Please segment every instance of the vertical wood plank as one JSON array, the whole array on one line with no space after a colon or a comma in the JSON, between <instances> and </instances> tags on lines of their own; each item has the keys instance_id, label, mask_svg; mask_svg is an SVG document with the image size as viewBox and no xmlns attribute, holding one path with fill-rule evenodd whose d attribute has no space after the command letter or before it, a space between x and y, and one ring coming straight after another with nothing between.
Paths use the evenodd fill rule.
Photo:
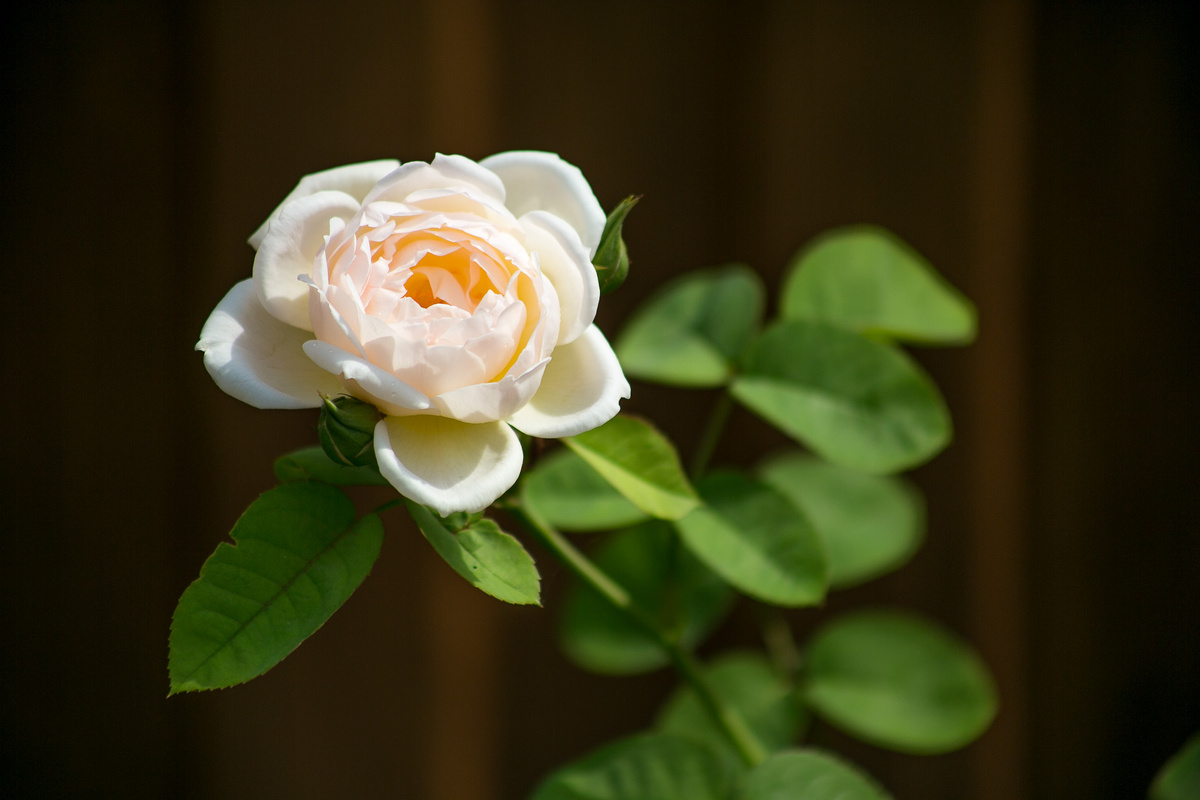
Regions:
<instances>
[{"instance_id":1,"label":"vertical wood plank","mask_svg":"<svg viewBox=\"0 0 1200 800\"><path fill-rule=\"evenodd\" d=\"M973 751L973 796L982 800L1002 800L1027 796L1026 629L1027 434L1026 295L1025 263L1027 254L1031 44L1030 13L1027 0L987 0L979 6L973 218L973 265L970 293L980 304L980 335L971 357L971 384L966 441L970 462L968 485L972 535L968 564L972 638L997 678L1001 695L1001 714Z\"/></svg>"}]
</instances>

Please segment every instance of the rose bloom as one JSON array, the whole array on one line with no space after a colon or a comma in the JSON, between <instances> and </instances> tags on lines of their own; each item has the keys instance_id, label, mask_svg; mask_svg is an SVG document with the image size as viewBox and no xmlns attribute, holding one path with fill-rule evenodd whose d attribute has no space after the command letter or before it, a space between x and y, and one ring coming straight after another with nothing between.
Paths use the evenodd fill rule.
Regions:
<instances>
[{"instance_id":1,"label":"rose bloom","mask_svg":"<svg viewBox=\"0 0 1200 800\"><path fill-rule=\"evenodd\" d=\"M592 262L606 218L581 172L552 153L507 151L477 163L460 156L437 156L432 163L381 161L350 165L306 176L248 241L257 249L252 278L236 284L205 322L197 348L220 389L258 408L317 408L325 395L347 393L377 407L385 416L374 429L374 447L381 474L402 494L442 513L483 510L516 482L524 457L515 429L535 437L565 437L589 430L611 419L631 391L609 344L593 323L600 291Z\"/></svg>"}]
</instances>

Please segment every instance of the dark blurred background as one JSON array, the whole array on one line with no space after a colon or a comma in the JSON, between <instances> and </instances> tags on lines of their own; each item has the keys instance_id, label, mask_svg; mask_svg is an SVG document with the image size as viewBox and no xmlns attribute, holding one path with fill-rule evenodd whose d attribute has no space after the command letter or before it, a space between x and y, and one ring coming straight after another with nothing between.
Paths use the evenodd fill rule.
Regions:
<instances>
[{"instance_id":1,"label":"dark blurred background","mask_svg":"<svg viewBox=\"0 0 1200 800\"><path fill-rule=\"evenodd\" d=\"M1192 2L986 0L901 2L434 0L422 2L190 2L38 2L3 12L3 501L0 793L11 798L432 798L518 800L552 767L648 722L672 677L602 678L576 671L554 647L554 616L567 576L543 556L546 609L506 607L475 592L450 572L399 513L390 518L382 559L363 587L322 630L266 677L236 689L167 699L166 645L173 604L244 507L271 483L275 455L314 441L312 412L256 412L219 392L191 350L203 320L228 287L251 272L248 236L302 174L353 161L532 148L556 151L583 169L606 209L630 192L645 195L626 228L635 267L625 289L604 301L599 322L612 335L644 294L685 269L745 259L774 285L792 252L832 224L872 221L897 231L979 304L982 336L971 348L919 353L944 390L957 421L956 443L915 476L930 499L929 541L905 571L832 599L830 610L893 602L929 613L979 646L1002 686L1002 714L982 741L947 757L898 756L829 735L901 798L1098 800L1141 797L1155 770L1200 724L1200 468L1198 461L1200 176L1197 13ZM682 414L680 393L637 384L629 407L659 419L685 451L708 399ZM742 411L718 458L743 462L783 442ZM740 609L713 646L755 643L752 614ZM801 634L827 612L792 613Z\"/></svg>"}]
</instances>

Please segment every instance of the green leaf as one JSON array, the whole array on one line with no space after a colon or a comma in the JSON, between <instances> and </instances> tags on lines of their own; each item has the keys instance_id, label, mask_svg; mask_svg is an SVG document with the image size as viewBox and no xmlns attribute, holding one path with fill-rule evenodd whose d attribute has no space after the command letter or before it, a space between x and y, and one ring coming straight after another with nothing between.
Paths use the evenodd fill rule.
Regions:
<instances>
[{"instance_id":1,"label":"green leaf","mask_svg":"<svg viewBox=\"0 0 1200 800\"><path fill-rule=\"evenodd\" d=\"M322 447L316 446L298 450L280 457L275 461L274 472L277 479L284 483L311 480L340 486L357 485L389 485L377 470L367 467L347 467L334 463L325 453Z\"/></svg>"},{"instance_id":2,"label":"green leaf","mask_svg":"<svg viewBox=\"0 0 1200 800\"><path fill-rule=\"evenodd\" d=\"M426 507L409 500L404 501L422 533L438 553L459 575L488 595L508 603L540 605L540 577L533 559L517 539L501 530L493 520L463 518L470 523L462 530L450 530L445 520Z\"/></svg>"},{"instance_id":3,"label":"green leaf","mask_svg":"<svg viewBox=\"0 0 1200 800\"><path fill-rule=\"evenodd\" d=\"M695 646L721 621L735 599L732 591L679 544L672 529L665 523L653 521L615 534L592 554L595 564L629 592L636 605L666 629L676 633L685 647ZM607 674L632 674L661 668L670 662L659 644L633 621L588 586L575 582L564 601L560 627L560 641L568 657L584 668Z\"/></svg>"},{"instance_id":4,"label":"green leaf","mask_svg":"<svg viewBox=\"0 0 1200 800\"><path fill-rule=\"evenodd\" d=\"M832 465L798 452L768 461L760 470L763 479L801 508L825 543L829 561L829 581L831 587L843 588L860 584L902 566L918 549L924 535L924 509L919 491L908 483L895 478L876 476Z\"/></svg>"},{"instance_id":5,"label":"green leaf","mask_svg":"<svg viewBox=\"0 0 1200 800\"><path fill-rule=\"evenodd\" d=\"M688 548L715 572L743 593L769 603L787 606L815 605L823 600L827 583L826 555L820 538L799 509L782 494L765 483L732 472L718 472L707 476L698 487L705 504L675 524Z\"/></svg>"},{"instance_id":6,"label":"green leaf","mask_svg":"<svg viewBox=\"0 0 1200 800\"><path fill-rule=\"evenodd\" d=\"M730 387L734 397L777 427L835 464L874 473L891 473L923 463L945 447L951 439L950 418L940 394L915 363L894 348L825 324L796 321L775 324L754 343L746 361L745 374Z\"/></svg>"},{"instance_id":7,"label":"green leaf","mask_svg":"<svg viewBox=\"0 0 1200 800\"><path fill-rule=\"evenodd\" d=\"M854 226L834 230L818 238L798 254L782 287L781 313L784 318L827 322L859 333L927 344L966 344L976 335L976 313L972 304L933 269L926 260L890 232L871 226Z\"/></svg>"},{"instance_id":8,"label":"green leaf","mask_svg":"<svg viewBox=\"0 0 1200 800\"><path fill-rule=\"evenodd\" d=\"M581 457L634 505L650 516L666 519L676 519L685 515L698 505L699 501L685 475L674 447L667 438L647 422L630 416L619 415L599 427L562 441Z\"/></svg>"},{"instance_id":9,"label":"green leaf","mask_svg":"<svg viewBox=\"0 0 1200 800\"><path fill-rule=\"evenodd\" d=\"M1200 734L1196 734L1164 765L1156 777L1149 791L1149 800L1194 800L1200 797Z\"/></svg>"},{"instance_id":10,"label":"green leaf","mask_svg":"<svg viewBox=\"0 0 1200 800\"><path fill-rule=\"evenodd\" d=\"M996 713L997 703L993 681L979 656L965 644L929 621L899 612L871 611L844 616L821 629L809 644L807 679L802 691L813 710L837 726L869 742L903 752L923 754L942 753L968 744L984 732Z\"/></svg>"},{"instance_id":11,"label":"green leaf","mask_svg":"<svg viewBox=\"0 0 1200 800\"><path fill-rule=\"evenodd\" d=\"M566 531L589 531L618 529L646 520L648 516L630 502L582 458L570 449L560 449L543 458L527 476L522 486L522 501L534 507L542 518L553 527Z\"/></svg>"},{"instance_id":12,"label":"green leaf","mask_svg":"<svg viewBox=\"0 0 1200 800\"><path fill-rule=\"evenodd\" d=\"M316 630L337 610L363 581L379 555L384 532L379 517L370 514L356 523L354 505L340 489L321 483L299 482L281 485L263 494L245 511L230 533L237 546L223 542L204 564L199 577L184 592L175 611L171 627L169 669L172 694L187 691L221 688L244 682L269 670Z\"/></svg>"},{"instance_id":13,"label":"green leaf","mask_svg":"<svg viewBox=\"0 0 1200 800\"><path fill-rule=\"evenodd\" d=\"M706 668L705 673L716 694L739 713L760 742L771 752L791 745L805 725L805 712L794 690L759 652L735 652L725 654ZM709 713L691 688L683 686L674 693L659 714L656 725L662 732L700 739L720 750L732 750L723 731L714 724Z\"/></svg>"},{"instance_id":14,"label":"green leaf","mask_svg":"<svg viewBox=\"0 0 1200 800\"><path fill-rule=\"evenodd\" d=\"M670 283L637 310L618 338L614 347L626 375L650 381L685 387L711 387L724 385L732 377L734 364L760 324L763 311L765 291L757 274L746 265L734 264L718 268L691 272Z\"/></svg>"},{"instance_id":15,"label":"green leaf","mask_svg":"<svg viewBox=\"0 0 1200 800\"><path fill-rule=\"evenodd\" d=\"M745 779L737 796L738 800L889 800L891 796L881 788L865 773L833 756L819 751L805 749L777 753L756 767Z\"/></svg>"},{"instance_id":16,"label":"green leaf","mask_svg":"<svg viewBox=\"0 0 1200 800\"><path fill-rule=\"evenodd\" d=\"M534 793L531 800L725 800L730 792L729 778L720 759L707 747L697 741L661 734L639 734L608 745L552 774Z\"/></svg>"}]
</instances>

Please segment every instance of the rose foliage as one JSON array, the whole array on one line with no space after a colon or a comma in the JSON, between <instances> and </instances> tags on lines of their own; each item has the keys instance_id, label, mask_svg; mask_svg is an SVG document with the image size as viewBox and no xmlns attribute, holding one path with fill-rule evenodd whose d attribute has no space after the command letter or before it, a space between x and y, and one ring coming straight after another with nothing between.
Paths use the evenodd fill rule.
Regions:
<instances>
[{"instance_id":1,"label":"rose foliage","mask_svg":"<svg viewBox=\"0 0 1200 800\"><path fill-rule=\"evenodd\" d=\"M882 229L859 225L828 232L798 252L772 302L757 272L738 263L685 273L646 297L611 346L593 323L600 294L621 286L631 263L621 230L636 200L628 197L606 216L579 170L550 153L510 151L479 161L439 155L431 163L380 161L347 166L304 177L249 240L256 251L251 277L234 285L205 323L197 347L220 389L258 408L318 408L316 445L285 455L274 464L279 483L253 502L183 594L173 618L170 647L171 693L228 687L265 673L320 627L361 584L381 553L384 510L402 505L438 555L472 586L507 603L540 604L540 575L528 550L500 524L515 521L576 577L559 608L562 650L581 668L608 674L635 674L674 665L683 679L648 729L607 744L552 773L533 793L534 800L770 800L787 797L887 800L887 791L855 766L804 744L813 718L878 747L927 757L960 748L981 735L997 711L992 676L970 646L931 619L890 609L857 609L818 621L804 646L793 640L792 614L815 613L830 592L858 586L905 565L925 537L924 503L917 487L896 474L930 460L951 440L950 414L940 392L903 345L945 346L969 342L975 335L975 309L908 245ZM688 441L688 471L671 441L646 420L617 413L631 391L625 375L713 404L710 423ZM781 447L757 463L710 466L735 402L777 429ZM743 596L756 600L767 650L725 653L701 664L694 653ZM1163 774L1156 797L1185 797L1196 759L1182 756ZM391 485L402 496L361 517L346 488ZM541 454L534 464L525 459L525 437L565 441ZM559 531L586 532L586 554Z\"/></svg>"}]
</instances>

